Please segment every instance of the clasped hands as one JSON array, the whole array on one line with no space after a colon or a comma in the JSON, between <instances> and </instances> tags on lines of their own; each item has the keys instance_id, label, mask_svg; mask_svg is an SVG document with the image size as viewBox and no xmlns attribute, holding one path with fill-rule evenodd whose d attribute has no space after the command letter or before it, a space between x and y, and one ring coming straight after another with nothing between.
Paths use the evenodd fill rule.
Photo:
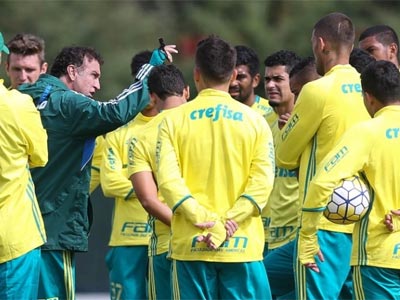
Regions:
<instances>
[{"instance_id":1,"label":"clasped hands","mask_svg":"<svg viewBox=\"0 0 400 300\"><path fill-rule=\"evenodd\" d=\"M197 241L206 243L207 247L214 250L220 247L223 243L231 238L238 229L238 224L233 220L219 220L215 221L208 221L200 223L194 224L197 227L205 231L204 234L197 237Z\"/></svg>"}]
</instances>

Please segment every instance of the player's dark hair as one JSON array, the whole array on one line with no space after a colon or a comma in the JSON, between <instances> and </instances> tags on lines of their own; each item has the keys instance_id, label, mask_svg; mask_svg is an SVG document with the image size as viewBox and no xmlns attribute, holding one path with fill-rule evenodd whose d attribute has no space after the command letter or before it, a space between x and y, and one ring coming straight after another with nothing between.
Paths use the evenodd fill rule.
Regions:
<instances>
[{"instance_id":1,"label":"player's dark hair","mask_svg":"<svg viewBox=\"0 0 400 300\"><path fill-rule=\"evenodd\" d=\"M38 54L41 64L45 63L45 43L43 39L39 37L29 33L19 33L13 37L7 44L10 54L12 53L25 56ZM9 55L6 60L9 62Z\"/></svg>"},{"instance_id":2,"label":"player's dark hair","mask_svg":"<svg viewBox=\"0 0 400 300\"><path fill-rule=\"evenodd\" d=\"M131 71L131 75L135 78L136 75L140 69L144 64L149 63L152 53L152 52L148 50L143 50L145 51L142 51L133 56L131 62L130 67Z\"/></svg>"},{"instance_id":3,"label":"player's dark hair","mask_svg":"<svg viewBox=\"0 0 400 300\"><path fill-rule=\"evenodd\" d=\"M359 73L363 73L362 72L368 64L376 60L373 56L372 56L366 51L360 48L354 48L351 53L350 55L349 62Z\"/></svg>"},{"instance_id":4,"label":"player's dark hair","mask_svg":"<svg viewBox=\"0 0 400 300\"><path fill-rule=\"evenodd\" d=\"M253 77L259 73L260 64L258 56L254 50L246 46L242 45L236 45L235 48L237 55L236 67L237 66L241 65L245 65L249 68L249 72L251 76L252 77Z\"/></svg>"},{"instance_id":5,"label":"player's dark hair","mask_svg":"<svg viewBox=\"0 0 400 300\"><path fill-rule=\"evenodd\" d=\"M388 104L400 100L400 73L398 69L392 62L382 60L380 61L375 61L370 63L361 74L361 83L363 91L367 92L375 97L376 99L384 104Z\"/></svg>"},{"instance_id":6,"label":"player's dark hair","mask_svg":"<svg viewBox=\"0 0 400 300\"><path fill-rule=\"evenodd\" d=\"M286 71L289 75L292 69L301 59L295 52L288 50L280 50L268 56L264 61L265 68L266 67L272 67L281 65L286 67Z\"/></svg>"},{"instance_id":7,"label":"player's dark hair","mask_svg":"<svg viewBox=\"0 0 400 300\"><path fill-rule=\"evenodd\" d=\"M62 49L55 59L50 71L50 74L58 78L62 76L67 74L67 67L70 65L74 65L79 68L83 63L85 57L87 57L89 61L96 60L101 65L103 64L103 60L99 53L95 49L90 47L73 46L71 47L66 47Z\"/></svg>"},{"instance_id":8,"label":"player's dark hair","mask_svg":"<svg viewBox=\"0 0 400 300\"><path fill-rule=\"evenodd\" d=\"M301 72L312 72L316 73L315 59L313 56L310 56L303 58L296 64L294 66L290 72L289 74L289 78L290 78L297 74Z\"/></svg>"},{"instance_id":9,"label":"player's dark hair","mask_svg":"<svg viewBox=\"0 0 400 300\"><path fill-rule=\"evenodd\" d=\"M216 36L212 35L198 42L195 58L195 62L196 66L204 77L208 80L214 83L225 83L229 81L236 64L236 50L227 42Z\"/></svg>"},{"instance_id":10,"label":"player's dark hair","mask_svg":"<svg viewBox=\"0 0 400 300\"><path fill-rule=\"evenodd\" d=\"M155 93L161 100L165 100L167 97L175 95L179 96L183 96L183 91L186 86L183 74L176 66L172 65L160 65L153 68L150 73L148 79L148 88L150 93Z\"/></svg>"},{"instance_id":11,"label":"player's dark hair","mask_svg":"<svg viewBox=\"0 0 400 300\"><path fill-rule=\"evenodd\" d=\"M365 39L366 38L374 36L373 37L380 43L386 46L391 45L389 44L395 43L399 48L399 42L398 37L394 29L391 27L387 25L376 25L371 27L370 27L363 31L359 37L359 41L361 41Z\"/></svg>"},{"instance_id":12,"label":"player's dark hair","mask_svg":"<svg viewBox=\"0 0 400 300\"><path fill-rule=\"evenodd\" d=\"M355 30L352 21L349 17L341 13L336 12L329 14L319 20L314 26L314 35L317 37L321 37L330 42L334 45L352 47L354 43L355 35Z\"/></svg>"}]
</instances>

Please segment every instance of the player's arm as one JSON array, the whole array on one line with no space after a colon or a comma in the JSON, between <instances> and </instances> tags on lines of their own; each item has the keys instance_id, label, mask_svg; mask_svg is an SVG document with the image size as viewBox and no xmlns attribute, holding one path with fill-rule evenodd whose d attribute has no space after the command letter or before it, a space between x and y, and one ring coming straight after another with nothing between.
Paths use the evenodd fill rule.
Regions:
<instances>
[{"instance_id":1,"label":"player's arm","mask_svg":"<svg viewBox=\"0 0 400 300\"><path fill-rule=\"evenodd\" d=\"M368 160L370 150L367 146L368 135L363 134L361 138L360 132L367 133L368 128L362 128L363 124L359 124L347 131L336 146L331 150L318 166L317 173L310 183L306 198L302 208L303 212L300 232L299 235L299 258L301 263L315 267L315 261L314 256L319 252L319 248L316 235L319 222L328 200L334 189L340 182L341 180L352 176L363 170L365 162Z\"/></svg>"},{"instance_id":2,"label":"player's arm","mask_svg":"<svg viewBox=\"0 0 400 300\"><path fill-rule=\"evenodd\" d=\"M276 164L280 167L288 169L294 169L298 167L300 158L301 155L316 133L322 120L324 104L324 99L320 99L316 96L320 92L312 85L307 85L303 87L292 113L289 119L285 125L281 130L280 136L276 140Z\"/></svg>"},{"instance_id":3,"label":"player's arm","mask_svg":"<svg viewBox=\"0 0 400 300\"><path fill-rule=\"evenodd\" d=\"M123 169L123 160L121 156L122 151L121 147L125 147L125 140L120 140L117 130L106 135L100 169L100 181L103 192L106 197L121 198L128 200L135 194L130 180L126 176Z\"/></svg>"},{"instance_id":4,"label":"player's arm","mask_svg":"<svg viewBox=\"0 0 400 300\"><path fill-rule=\"evenodd\" d=\"M137 197L146 211L151 215L155 217L166 225L170 226L171 223L172 213L171 209L158 198L158 190L153 173L152 167L150 161L150 153L147 148L152 144L147 143L143 136L140 135L131 139L128 154L129 159L128 166L128 173Z\"/></svg>"},{"instance_id":5,"label":"player's arm","mask_svg":"<svg viewBox=\"0 0 400 300\"><path fill-rule=\"evenodd\" d=\"M248 181L242 194L231 209L226 212L225 218L228 220L233 220L239 225L250 216L255 216L260 215L266 204L273 187L275 163L274 162L274 150L272 134L268 126L265 122L259 122L258 128L261 129L257 138L255 150L251 165Z\"/></svg>"},{"instance_id":6,"label":"player's arm","mask_svg":"<svg viewBox=\"0 0 400 300\"><path fill-rule=\"evenodd\" d=\"M27 97L26 101L20 102L23 107L18 111L18 115L21 119L20 125L23 132L28 145L28 149L27 149L29 158L28 161L30 168L45 166L48 160L47 135L46 131L43 127L41 120L40 114L34 105L31 97L24 94L20 94L21 97Z\"/></svg>"},{"instance_id":7,"label":"player's arm","mask_svg":"<svg viewBox=\"0 0 400 300\"><path fill-rule=\"evenodd\" d=\"M153 175L151 171L142 171L131 175L130 179L134 187L135 192L137 197L141 203L143 207L148 213L156 218L165 224L169 226L171 225L172 213L171 209L165 204L161 202L158 196L157 186L156 186Z\"/></svg>"}]
</instances>

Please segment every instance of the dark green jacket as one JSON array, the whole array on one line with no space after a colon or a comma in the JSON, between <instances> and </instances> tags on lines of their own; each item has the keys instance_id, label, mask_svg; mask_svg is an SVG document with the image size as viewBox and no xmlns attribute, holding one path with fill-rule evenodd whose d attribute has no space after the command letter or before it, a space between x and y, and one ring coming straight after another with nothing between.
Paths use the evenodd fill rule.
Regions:
<instances>
[{"instance_id":1,"label":"dark green jacket","mask_svg":"<svg viewBox=\"0 0 400 300\"><path fill-rule=\"evenodd\" d=\"M47 130L49 159L47 165L43 168L36 168L32 170L32 174L38 199L45 225L47 237L47 242L41 249L48 250L88 251L89 215L91 211L89 196L90 167L95 137L113 130L133 119L148 103L149 99L147 88L142 88L142 83L138 82L132 85L115 99L108 102L99 102L69 89L57 78L46 74L40 76L38 81L34 84L25 84L20 87L20 91L31 96L40 112L44 128Z\"/></svg>"}]
</instances>

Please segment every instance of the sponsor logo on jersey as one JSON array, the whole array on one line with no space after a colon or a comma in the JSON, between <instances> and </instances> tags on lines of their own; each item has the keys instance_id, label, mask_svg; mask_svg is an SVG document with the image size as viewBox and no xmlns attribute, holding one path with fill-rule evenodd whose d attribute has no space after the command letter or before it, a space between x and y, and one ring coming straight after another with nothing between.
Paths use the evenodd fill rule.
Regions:
<instances>
[{"instance_id":1,"label":"sponsor logo on jersey","mask_svg":"<svg viewBox=\"0 0 400 300\"><path fill-rule=\"evenodd\" d=\"M226 241L218 248L214 250L207 247L195 247L199 245L197 244L199 243L203 243L197 241L198 236L194 236L192 240L191 251L192 252L221 251L226 252L239 252L243 253L246 250L248 242L248 238L243 236L236 236L232 237L227 241Z\"/></svg>"},{"instance_id":2,"label":"sponsor logo on jersey","mask_svg":"<svg viewBox=\"0 0 400 300\"><path fill-rule=\"evenodd\" d=\"M399 134L400 128L388 128L386 131L386 138L391 139L399 138Z\"/></svg>"},{"instance_id":3,"label":"sponsor logo on jersey","mask_svg":"<svg viewBox=\"0 0 400 300\"><path fill-rule=\"evenodd\" d=\"M393 254L392 258L396 259L400 259L400 243L398 243L394 245L393 250Z\"/></svg>"},{"instance_id":4,"label":"sponsor logo on jersey","mask_svg":"<svg viewBox=\"0 0 400 300\"><path fill-rule=\"evenodd\" d=\"M262 220L264 229L267 229L269 226L271 222L271 218L269 217L262 217Z\"/></svg>"},{"instance_id":5,"label":"sponsor logo on jersey","mask_svg":"<svg viewBox=\"0 0 400 300\"><path fill-rule=\"evenodd\" d=\"M360 83L345 83L347 84L342 84L341 89L344 94L353 93L360 93L362 92L362 88Z\"/></svg>"},{"instance_id":6,"label":"sponsor logo on jersey","mask_svg":"<svg viewBox=\"0 0 400 300\"><path fill-rule=\"evenodd\" d=\"M296 170L290 170L278 167L276 167L275 170L275 177L297 177L297 173Z\"/></svg>"},{"instance_id":7,"label":"sponsor logo on jersey","mask_svg":"<svg viewBox=\"0 0 400 300\"><path fill-rule=\"evenodd\" d=\"M125 236L141 236L145 237L149 235L152 232L151 227L148 223L140 222L125 222L122 226L121 230L121 234Z\"/></svg>"},{"instance_id":8,"label":"sponsor logo on jersey","mask_svg":"<svg viewBox=\"0 0 400 300\"><path fill-rule=\"evenodd\" d=\"M282 135L282 140L285 140L287 136L290 132L295 126L297 123L299 119L299 117L297 113L296 114L292 116L288 123L287 122L286 128Z\"/></svg>"},{"instance_id":9,"label":"sponsor logo on jersey","mask_svg":"<svg viewBox=\"0 0 400 300\"><path fill-rule=\"evenodd\" d=\"M326 172L328 172L342 159L346 156L348 152L348 148L345 146L344 146L335 154L327 164L325 164L324 168Z\"/></svg>"},{"instance_id":10,"label":"sponsor logo on jersey","mask_svg":"<svg viewBox=\"0 0 400 300\"><path fill-rule=\"evenodd\" d=\"M208 118L210 119L214 122L218 121L220 118L229 119L235 121L243 121L243 116L242 112L238 111L231 110L227 105L223 105L219 104L217 105L218 106L205 108L194 110L190 113L190 119L193 120L199 120L204 118Z\"/></svg>"},{"instance_id":11,"label":"sponsor logo on jersey","mask_svg":"<svg viewBox=\"0 0 400 300\"><path fill-rule=\"evenodd\" d=\"M291 234L296 229L294 228L296 227L288 225L290 226L275 227L271 227L269 228L270 238L273 239L283 239L287 236Z\"/></svg>"}]
</instances>

